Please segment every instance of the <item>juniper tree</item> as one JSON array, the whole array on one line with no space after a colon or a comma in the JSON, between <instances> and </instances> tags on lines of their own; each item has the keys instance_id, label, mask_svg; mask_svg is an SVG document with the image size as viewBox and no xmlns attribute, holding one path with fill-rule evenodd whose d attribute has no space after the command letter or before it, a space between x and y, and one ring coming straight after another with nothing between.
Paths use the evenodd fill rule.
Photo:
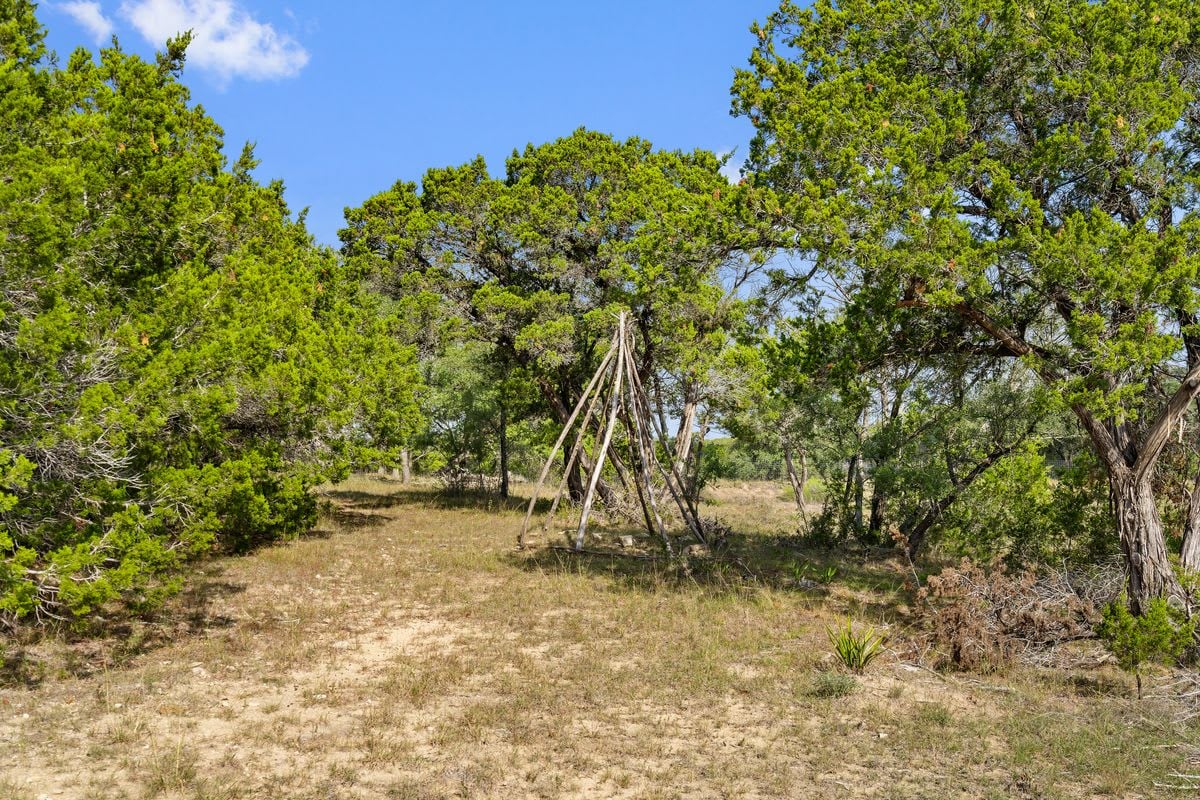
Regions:
<instances>
[{"instance_id":1,"label":"juniper tree","mask_svg":"<svg viewBox=\"0 0 1200 800\"><path fill-rule=\"evenodd\" d=\"M680 454L686 456L697 408L716 360L748 308L732 290L762 266L757 250L768 242L761 227L743 224L741 215L749 189L732 187L720 172L721 162L713 153L656 151L643 139L620 140L582 129L567 137L511 154L504 178L493 178L481 158L458 167L428 170L419 186L402 181L346 213L347 227L340 233L346 258L398 297L431 292L443 298L445 315L463 321L463 335L496 346L498 355L525 371L541 393L545 411L564 424L610 339L617 312L627 309L639 331L641 367L665 424L670 392L681 423Z\"/></svg>"},{"instance_id":2,"label":"juniper tree","mask_svg":"<svg viewBox=\"0 0 1200 800\"><path fill-rule=\"evenodd\" d=\"M0 1L0 623L91 613L118 597L141 603L160 596L184 557L215 547L237 548L300 532L315 519L314 484L342 473L358 448L377 446L411 428L415 416L413 354L389 334L397 322L350 277L331 251L317 247L283 200L283 184L258 185L251 174L256 162L249 147L233 165L226 164L220 127L189 99L180 79L188 38L173 39L153 63L109 47L94 56L80 49L59 69L48 53L31 2ZM371 402L372 389L391 393L386 409Z\"/></svg>"},{"instance_id":3,"label":"juniper tree","mask_svg":"<svg viewBox=\"0 0 1200 800\"><path fill-rule=\"evenodd\" d=\"M851 297L850 311L886 322L899 337L915 327L928 331L925 347L971 354L978 359L1021 359L1079 420L1107 473L1118 536L1129 568L1129 599L1136 611L1151 598L1179 593L1152 482L1160 452L1200 390L1200 295L1197 291L1197 159L1200 142L1198 19L1188 0L914 0L820 0L808 9L787 1L756 31L760 41L733 84L734 108L758 127L750 158L756 183L778 191L782 223L825 274L835 276Z\"/></svg>"}]
</instances>

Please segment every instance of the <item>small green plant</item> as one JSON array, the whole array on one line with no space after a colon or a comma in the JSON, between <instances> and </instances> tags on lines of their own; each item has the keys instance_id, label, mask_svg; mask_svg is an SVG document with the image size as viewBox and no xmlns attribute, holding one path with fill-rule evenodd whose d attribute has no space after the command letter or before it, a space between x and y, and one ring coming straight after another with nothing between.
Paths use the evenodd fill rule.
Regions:
<instances>
[{"instance_id":1,"label":"small green plant","mask_svg":"<svg viewBox=\"0 0 1200 800\"><path fill-rule=\"evenodd\" d=\"M851 694L858 686L858 681L852 676L837 672L829 671L824 671L816 674L813 678L810 694L817 697L830 698L838 698Z\"/></svg>"},{"instance_id":2,"label":"small green plant","mask_svg":"<svg viewBox=\"0 0 1200 800\"><path fill-rule=\"evenodd\" d=\"M829 584L838 576L838 568L832 565L818 571L814 565L808 562L793 562L790 566L790 571L793 581L798 584L814 580L822 584Z\"/></svg>"},{"instance_id":3,"label":"small green plant","mask_svg":"<svg viewBox=\"0 0 1200 800\"><path fill-rule=\"evenodd\" d=\"M1126 596L1122 595L1103 609L1101 623L1097 631L1117 660L1122 669L1135 674L1138 700L1142 697L1141 667L1148 662L1170 662L1178 659L1195 638L1196 622L1185 619L1181 613L1170 607L1165 598L1150 600L1139 617L1129 611Z\"/></svg>"},{"instance_id":4,"label":"small green plant","mask_svg":"<svg viewBox=\"0 0 1200 800\"><path fill-rule=\"evenodd\" d=\"M870 663L882 653L883 636L878 636L873 626L867 626L861 631L855 631L851 621L847 619L845 625L839 628L827 627L827 632L835 653L844 666L857 674L861 674Z\"/></svg>"}]
</instances>

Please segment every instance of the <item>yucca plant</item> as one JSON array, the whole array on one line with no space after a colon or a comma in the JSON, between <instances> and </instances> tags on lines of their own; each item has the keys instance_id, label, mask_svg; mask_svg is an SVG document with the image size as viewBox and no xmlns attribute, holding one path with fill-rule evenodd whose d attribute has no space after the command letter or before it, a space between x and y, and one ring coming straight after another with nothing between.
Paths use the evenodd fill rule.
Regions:
<instances>
[{"instance_id":1,"label":"yucca plant","mask_svg":"<svg viewBox=\"0 0 1200 800\"><path fill-rule=\"evenodd\" d=\"M877 634L874 627L866 626L862 631L855 631L852 623L848 618L842 628L827 627L827 632L835 653L844 666L856 674L861 674L870 663L882 653L883 637Z\"/></svg>"}]
</instances>

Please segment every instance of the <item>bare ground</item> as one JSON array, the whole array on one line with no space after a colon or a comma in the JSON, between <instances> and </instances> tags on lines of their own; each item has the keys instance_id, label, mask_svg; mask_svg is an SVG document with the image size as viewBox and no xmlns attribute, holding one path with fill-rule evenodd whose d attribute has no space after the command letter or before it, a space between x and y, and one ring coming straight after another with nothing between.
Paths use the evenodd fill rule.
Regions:
<instances>
[{"instance_id":1,"label":"bare ground","mask_svg":"<svg viewBox=\"0 0 1200 800\"><path fill-rule=\"evenodd\" d=\"M709 509L750 534L741 542L760 564L766 556L786 566L779 579L747 579L736 566L715 563L682 578L654 562L512 549L521 515L514 505L448 501L424 490L358 477L328 492L336 506L322 534L239 558L211 562L164 614L80 642L44 641L7 656L10 687L0 690L0 798L264 798L606 797L621 798L992 798L1193 797L1200 767L1200 733L1165 703L1130 700L1127 679L1093 653L1080 654L1072 669L1017 668L1005 676L940 676L890 656L875 664L847 697L821 696L816 676L833 669L824 627L848 615L889 628L894 642L903 639L905 566L884 560L841 564L828 590L801 590L785 577L801 561L824 567L821 553L788 553L773 535L796 525L784 487L733 485L710 492Z\"/></svg>"}]
</instances>

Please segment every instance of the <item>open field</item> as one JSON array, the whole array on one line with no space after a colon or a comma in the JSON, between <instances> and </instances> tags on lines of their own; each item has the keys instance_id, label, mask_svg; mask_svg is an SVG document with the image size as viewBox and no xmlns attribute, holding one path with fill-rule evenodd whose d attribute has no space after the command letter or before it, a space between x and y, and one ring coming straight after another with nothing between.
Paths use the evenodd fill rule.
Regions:
<instances>
[{"instance_id":1,"label":"open field","mask_svg":"<svg viewBox=\"0 0 1200 800\"><path fill-rule=\"evenodd\" d=\"M750 580L733 564L708 565L688 575L668 574L654 561L513 550L521 513L514 504L448 498L360 476L327 492L335 507L317 535L243 557L209 562L190 589L157 618L76 643L35 642L23 662L7 659L7 686L0 691L0 798L433 798L437 797L808 798L998 798L1191 797L1185 776L1200 773L1200 731L1172 722L1172 709L1155 701L1130 701L1127 678L1089 650L1073 670L1018 668L1003 676L937 675L888 655L872 666L850 694L840 697L824 627L850 616L888 627L894 644L904 640L907 564L885 559L839 563L838 576L827 588L800 590L791 578L803 562L821 570L827 555L790 550L794 512L781 485L729 485L709 492L709 510L748 534L737 543L762 575Z\"/></svg>"}]
</instances>

